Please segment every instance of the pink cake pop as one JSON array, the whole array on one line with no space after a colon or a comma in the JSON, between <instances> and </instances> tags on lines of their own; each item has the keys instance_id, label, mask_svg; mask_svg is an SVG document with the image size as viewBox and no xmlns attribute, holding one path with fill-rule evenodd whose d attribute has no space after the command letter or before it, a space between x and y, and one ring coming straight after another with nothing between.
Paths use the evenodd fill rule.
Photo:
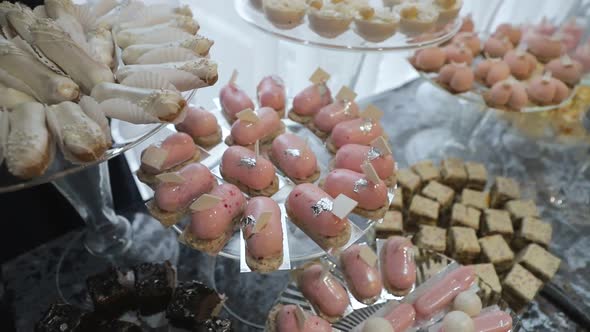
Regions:
<instances>
[{"instance_id":1,"label":"pink cake pop","mask_svg":"<svg viewBox=\"0 0 590 332\"><path fill-rule=\"evenodd\" d=\"M539 34L535 34L530 36L528 40L528 49L530 53L536 56L539 61L546 63L553 59L558 58L562 53L564 49L564 46L560 37L556 36L549 37L544 35Z\"/></svg>"},{"instance_id":2,"label":"pink cake pop","mask_svg":"<svg viewBox=\"0 0 590 332\"><path fill-rule=\"evenodd\" d=\"M437 79L439 83L449 90L454 93L460 93L468 91L473 87L474 77L473 69L464 63L452 63L444 66L440 69L439 75Z\"/></svg>"},{"instance_id":3,"label":"pink cake pop","mask_svg":"<svg viewBox=\"0 0 590 332\"><path fill-rule=\"evenodd\" d=\"M519 111L528 104L528 98L527 93L523 84L513 79L509 78L509 79L497 82L493 85L491 89L484 94L484 99L488 106L510 110Z\"/></svg>"},{"instance_id":4,"label":"pink cake pop","mask_svg":"<svg viewBox=\"0 0 590 332\"><path fill-rule=\"evenodd\" d=\"M586 45L579 46L574 52L572 56L572 58L576 60L582 64L583 66L583 71L585 72L589 72L590 70L590 44L584 44Z\"/></svg>"},{"instance_id":5,"label":"pink cake pop","mask_svg":"<svg viewBox=\"0 0 590 332\"><path fill-rule=\"evenodd\" d=\"M438 72L443 65L445 64L446 60L446 55L445 50L439 47L430 47L424 49L418 50L415 54L410 60L411 64L416 68L423 71L428 72Z\"/></svg>"},{"instance_id":6,"label":"pink cake pop","mask_svg":"<svg viewBox=\"0 0 590 332\"><path fill-rule=\"evenodd\" d=\"M507 37L500 35L497 36L492 36L485 42L484 47L484 53L491 57L503 57L506 53L508 51L515 48Z\"/></svg>"},{"instance_id":7,"label":"pink cake pop","mask_svg":"<svg viewBox=\"0 0 590 332\"><path fill-rule=\"evenodd\" d=\"M520 28L520 27L515 26L508 23L504 23L499 25L493 35L494 36L506 36L509 40L514 46L518 45L520 41L522 36L522 32Z\"/></svg>"},{"instance_id":8,"label":"pink cake pop","mask_svg":"<svg viewBox=\"0 0 590 332\"><path fill-rule=\"evenodd\" d=\"M505 80L511 76L510 68L503 60L497 59L488 59L483 61L478 64L475 70L475 77L481 82L490 87L496 83Z\"/></svg>"},{"instance_id":9,"label":"pink cake pop","mask_svg":"<svg viewBox=\"0 0 590 332\"><path fill-rule=\"evenodd\" d=\"M475 33L471 32L460 32L453 38L452 42L455 44L463 44L471 50L473 57L479 54L481 50L481 42L479 38Z\"/></svg>"},{"instance_id":10,"label":"pink cake pop","mask_svg":"<svg viewBox=\"0 0 590 332\"><path fill-rule=\"evenodd\" d=\"M561 58L552 60L545 66L545 70L551 72L554 77L570 86L576 85L580 80L582 75L583 67L581 63L575 60L571 59L568 55L563 55Z\"/></svg>"},{"instance_id":11,"label":"pink cake pop","mask_svg":"<svg viewBox=\"0 0 590 332\"><path fill-rule=\"evenodd\" d=\"M463 17L461 26L459 32L474 32L474 24L471 13L469 13L469 14L464 17Z\"/></svg>"},{"instance_id":12,"label":"pink cake pop","mask_svg":"<svg viewBox=\"0 0 590 332\"><path fill-rule=\"evenodd\" d=\"M444 49L446 53L447 62L466 63L470 65L473 61L473 55L471 51L468 47L463 44L452 44L445 47Z\"/></svg>"},{"instance_id":13,"label":"pink cake pop","mask_svg":"<svg viewBox=\"0 0 590 332\"><path fill-rule=\"evenodd\" d=\"M516 49L508 51L503 58L510 68L512 75L516 78L520 80L525 80L529 78L535 70L537 66L537 61L535 57L521 48Z\"/></svg>"},{"instance_id":14,"label":"pink cake pop","mask_svg":"<svg viewBox=\"0 0 590 332\"><path fill-rule=\"evenodd\" d=\"M527 92L530 100L539 105L549 105L558 104L567 98L570 92L568 87L564 83L557 79L551 77L551 73L547 72L542 76L534 77L529 83L527 87Z\"/></svg>"}]
</instances>

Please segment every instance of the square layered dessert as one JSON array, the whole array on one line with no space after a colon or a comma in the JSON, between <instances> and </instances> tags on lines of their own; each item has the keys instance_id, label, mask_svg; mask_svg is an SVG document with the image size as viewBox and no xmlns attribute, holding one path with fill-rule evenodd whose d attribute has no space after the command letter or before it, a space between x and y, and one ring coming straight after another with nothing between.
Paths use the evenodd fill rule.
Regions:
<instances>
[{"instance_id":1,"label":"square layered dessert","mask_svg":"<svg viewBox=\"0 0 590 332\"><path fill-rule=\"evenodd\" d=\"M539 245L532 243L526 247L517 255L516 262L523 266L543 281L547 281L551 280L559 268L561 260Z\"/></svg>"},{"instance_id":2,"label":"square layered dessert","mask_svg":"<svg viewBox=\"0 0 590 332\"><path fill-rule=\"evenodd\" d=\"M391 211L387 211L384 216L381 220L375 223L375 230L377 238L387 238L393 235L403 235L403 214L399 211L393 210Z\"/></svg>"},{"instance_id":3,"label":"square layered dessert","mask_svg":"<svg viewBox=\"0 0 590 332\"><path fill-rule=\"evenodd\" d=\"M468 264L474 262L480 254L481 250L475 230L468 227L452 226L448 232L447 251L451 257L463 264Z\"/></svg>"},{"instance_id":4,"label":"square layered dessert","mask_svg":"<svg viewBox=\"0 0 590 332\"><path fill-rule=\"evenodd\" d=\"M549 245L552 235L552 226L548 223L536 218L532 217L525 217L522 221L516 233L513 241L513 245L518 249L523 248L530 243L536 243L545 247Z\"/></svg>"},{"instance_id":5,"label":"square layered dessert","mask_svg":"<svg viewBox=\"0 0 590 332\"><path fill-rule=\"evenodd\" d=\"M458 191L462 190L465 185L466 185L468 177L463 160L456 158L450 158L444 159L441 163L441 181L446 185Z\"/></svg>"},{"instance_id":6,"label":"square layered dessert","mask_svg":"<svg viewBox=\"0 0 590 332\"><path fill-rule=\"evenodd\" d=\"M166 315L171 325L177 328L191 329L204 323L208 320L218 315L221 309L223 302L223 298L213 289L197 281L182 282L177 287L167 308Z\"/></svg>"},{"instance_id":7,"label":"square layered dessert","mask_svg":"<svg viewBox=\"0 0 590 332\"><path fill-rule=\"evenodd\" d=\"M107 318L111 318L118 317L124 313L135 308L134 276L132 271L125 271L112 267L103 272L87 278L86 283L89 295L94 305L95 312L101 316Z\"/></svg>"},{"instance_id":8,"label":"square layered dessert","mask_svg":"<svg viewBox=\"0 0 590 332\"><path fill-rule=\"evenodd\" d=\"M473 162L465 162L465 168L467 175L467 180L466 187L476 190L483 191L486 185L488 178L487 170L485 166L481 163Z\"/></svg>"},{"instance_id":9,"label":"square layered dessert","mask_svg":"<svg viewBox=\"0 0 590 332\"><path fill-rule=\"evenodd\" d=\"M505 203L511 200L515 200L520 199L520 188L517 182L513 179L505 177L496 177L491 189L491 207L499 209L504 207Z\"/></svg>"},{"instance_id":10,"label":"square layered dessert","mask_svg":"<svg viewBox=\"0 0 590 332\"><path fill-rule=\"evenodd\" d=\"M424 224L429 225L436 225L439 215L440 204L437 202L419 195L415 195L412 199L409 210L409 216L410 222L414 225Z\"/></svg>"},{"instance_id":11,"label":"square layered dessert","mask_svg":"<svg viewBox=\"0 0 590 332\"><path fill-rule=\"evenodd\" d=\"M514 232L512 221L508 212L503 210L491 209L485 209L484 212L482 221L480 234L483 236L493 235L498 234L503 236L507 242L511 242Z\"/></svg>"},{"instance_id":12,"label":"square layered dessert","mask_svg":"<svg viewBox=\"0 0 590 332\"><path fill-rule=\"evenodd\" d=\"M419 176L421 180L423 185L430 181L439 180L440 178L440 170L432 161L428 160L423 160L411 166L412 170Z\"/></svg>"},{"instance_id":13,"label":"square layered dessert","mask_svg":"<svg viewBox=\"0 0 590 332\"><path fill-rule=\"evenodd\" d=\"M147 316L160 312L165 311L167 305L171 297L176 286L176 269L167 261L162 264L152 263L144 263L134 267L133 270L135 274L135 288L141 314Z\"/></svg>"},{"instance_id":14,"label":"square layered dessert","mask_svg":"<svg viewBox=\"0 0 590 332\"><path fill-rule=\"evenodd\" d=\"M503 297L513 310L519 311L528 305L534 298L537 293L541 288L543 284L541 280L537 278L529 271L519 264L514 264L514 265L503 281Z\"/></svg>"},{"instance_id":15,"label":"square layered dessert","mask_svg":"<svg viewBox=\"0 0 590 332\"><path fill-rule=\"evenodd\" d=\"M422 225L417 233L414 238L414 242L418 247L444 253L446 249L446 236L447 232L446 229L435 226Z\"/></svg>"},{"instance_id":16,"label":"square layered dessert","mask_svg":"<svg viewBox=\"0 0 590 332\"><path fill-rule=\"evenodd\" d=\"M481 264L476 264L472 265L480 281L478 285L480 288L480 292L478 292L485 306L487 304L494 304L498 301L501 296L502 289L500 281L493 264L489 263L483 263Z\"/></svg>"},{"instance_id":17,"label":"square layered dessert","mask_svg":"<svg viewBox=\"0 0 590 332\"><path fill-rule=\"evenodd\" d=\"M487 192L478 191L470 189L464 189L462 192L460 202L464 205L472 207L477 209L481 211L489 208L489 204L490 200L489 195Z\"/></svg>"},{"instance_id":18,"label":"square layered dessert","mask_svg":"<svg viewBox=\"0 0 590 332\"><path fill-rule=\"evenodd\" d=\"M402 212L404 208L404 199L403 192L402 188L399 187L394 189L393 197L390 203L389 209L398 211Z\"/></svg>"},{"instance_id":19,"label":"square layered dessert","mask_svg":"<svg viewBox=\"0 0 590 332\"><path fill-rule=\"evenodd\" d=\"M436 181L430 181L422 190L422 195L433 200L437 201L440 205L441 211L445 211L449 209L453 202L455 193L453 189L440 183Z\"/></svg>"},{"instance_id":20,"label":"square layered dessert","mask_svg":"<svg viewBox=\"0 0 590 332\"><path fill-rule=\"evenodd\" d=\"M403 198L405 203L408 204L415 193L417 193L421 186L421 181L419 176L409 169L401 169L396 172L397 184L402 188Z\"/></svg>"},{"instance_id":21,"label":"square layered dessert","mask_svg":"<svg viewBox=\"0 0 590 332\"><path fill-rule=\"evenodd\" d=\"M514 254L505 239L500 235L492 235L478 239L481 247L483 261L493 264L497 272L501 273L507 270L512 266L514 258Z\"/></svg>"},{"instance_id":22,"label":"square layered dessert","mask_svg":"<svg viewBox=\"0 0 590 332\"><path fill-rule=\"evenodd\" d=\"M481 212L474 208L464 205L460 203L455 203L453 206L451 216L451 226L458 226L469 227L477 231L480 227L480 218Z\"/></svg>"},{"instance_id":23,"label":"square layered dessert","mask_svg":"<svg viewBox=\"0 0 590 332\"><path fill-rule=\"evenodd\" d=\"M508 211L515 225L519 225L522 219L528 217L538 217L539 213L536 205L534 201L530 200L512 200L505 203L504 210Z\"/></svg>"}]
</instances>

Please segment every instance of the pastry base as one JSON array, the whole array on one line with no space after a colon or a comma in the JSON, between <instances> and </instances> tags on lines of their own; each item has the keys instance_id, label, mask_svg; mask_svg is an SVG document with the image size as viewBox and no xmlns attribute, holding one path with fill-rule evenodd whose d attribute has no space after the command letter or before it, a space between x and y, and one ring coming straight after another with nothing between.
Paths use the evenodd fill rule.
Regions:
<instances>
[{"instance_id":1,"label":"pastry base","mask_svg":"<svg viewBox=\"0 0 590 332\"><path fill-rule=\"evenodd\" d=\"M245 185L238 180L229 177L224 174L220 166L220 172L222 177L228 182L235 185L243 192L253 197L258 196L263 196L270 197L278 191L278 178L276 173L273 180L269 186L265 188L260 190L251 188Z\"/></svg>"},{"instance_id":2,"label":"pastry base","mask_svg":"<svg viewBox=\"0 0 590 332\"><path fill-rule=\"evenodd\" d=\"M272 153L268 153L268 156L271 161L278 168L286 175L288 176L290 180L294 182L295 184L308 183L312 183L316 181L320 176L321 173L319 167L316 167L316 171L313 174L306 178L302 179L293 178L287 175L284 171L279 165L279 164L275 158L273 157Z\"/></svg>"},{"instance_id":3,"label":"pastry base","mask_svg":"<svg viewBox=\"0 0 590 332\"><path fill-rule=\"evenodd\" d=\"M220 127L218 124L216 133L215 133L211 135L200 137L194 137L193 139L196 144L203 147L207 148L215 145L221 142L222 138L222 132Z\"/></svg>"},{"instance_id":4,"label":"pastry base","mask_svg":"<svg viewBox=\"0 0 590 332\"><path fill-rule=\"evenodd\" d=\"M351 229L350 222L346 223L346 226L339 236L332 237L328 237L317 234L308 228L304 226L304 223L300 222L294 215L290 210L288 205L285 204L287 214L292 222L313 240L322 248L325 250L332 248L339 248L347 244L350 238L351 234Z\"/></svg>"},{"instance_id":5,"label":"pastry base","mask_svg":"<svg viewBox=\"0 0 590 332\"><path fill-rule=\"evenodd\" d=\"M234 118L232 119L229 114L223 106L220 108L222 109L222 113L223 115L230 125L234 123L237 119L238 118Z\"/></svg>"},{"instance_id":6,"label":"pastry base","mask_svg":"<svg viewBox=\"0 0 590 332\"><path fill-rule=\"evenodd\" d=\"M361 208L357 206L353 211L353 213L357 214L366 218L373 220L382 219L385 214L388 210L389 206L388 202L387 204L385 204L380 208L376 210L368 210Z\"/></svg>"},{"instance_id":7,"label":"pastry base","mask_svg":"<svg viewBox=\"0 0 590 332\"><path fill-rule=\"evenodd\" d=\"M278 269L281 265L283 261L283 251L279 255L265 258L261 259L257 259L246 253L246 262L249 268L253 271L261 273L267 273L272 272Z\"/></svg>"},{"instance_id":8,"label":"pastry base","mask_svg":"<svg viewBox=\"0 0 590 332\"><path fill-rule=\"evenodd\" d=\"M281 120L280 127L277 131L265 136L259 140L259 144L262 145L271 143L276 137L285 132L285 126L283 122ZM234 141L233 137L230 134L227 138L226 136L225 142L228 146L237 145ZM251 150L255 150L254 149L255 144L250 144L248 145L242 145L245 147Z\"/></svg>"},{"instance_id":9,"label":"pastry base","mask_svg":"<svg viewBox=\"0 0 590 332\"><path fill-rule=\"evenodd\" d=\"M266 322L265 327L265 331L268 332L278 332L277 326L277 322L276 322L278 314L284 305L280 304L275 304L277 305L273 306L269 312Z\"/></svg>"},{"instance_id":10,"label":"pastry base","mask_svg":"<svg viewBox=\"0 0 590 332\"><path fill-rule=\"evenodd\" d=\"M332 139L331 135L326 141L326 146L330 153L335 154L337 153L338 149L334 144L332 140Z\"/></svg>"},{"instance_id":11,"label":"pastry base","mask_svg":"<svg viewBox=\"0 0 590 332\"><path fill-rule=\"evenodd\" d=\"M306 124L309 122L313 119L313 116L312 115L308 116L305 116L299 115L292 110L294 109L292 109L287 113L288 118L294 121L302 124Z\"/></svg>"},{"instance_id":12,"label":"pastry base","mask_svg":"<svg viewBox=\"0 0 590 332\"><path fill-rule=\"evenodd\" d=\"M223 248L231 238L234 232L235 225L237 225L241 216L241 212L238 217L234 218L232 223L230 227L219 237L215 239L209 240L202 240L195 237L185 228L182 234L184 240L187 246L192 248L206 253L210 255L217 255Z\"/></svg>"},{"instance_id":13,"label":"pastry base","mask_svg":"<svg viewBox=\"0 0 590 332\"><path fill-rule=\"evenodd\" d=\"M395 174L392 174L391 176L385 179L382 179L386 185L387 187L391 187L395 185L396 183L396 178Z\"/></svg>"},{"instance_id":14,"label":"pastry base","mask_svg":"<svg viewBox=\"0 0 590 332\"><path fill-rule=\"evenodd\" d=\"M325 132L316 127L313 121L309 121L306 125L315 135L322 139L326 139L330 134L329 132Z\"/></svg>"},{"instance_id":15,"label":"pastry base","mask_svg":"<svg viewBox=\"0 0 590 332\"><path fill-rule=\"evenodd\" d=\"M279 110L275 110L280 119L284 119L285 117L285 107L283 107L283 108Z\"/></svg>"},{"instance_id":16,"label":"pastry base","mask_svg":"<svg viewBox=\"0 0 590 332\"><path fill-rule=\"evenodd\" d=\"M158 207L153 198L145 204L150 214L161 223L164 227L169 228L174 225L178 223L184 216L187 209L183 209L179 211L174 212L170 212L162 210Z\"/></svg>"},{"instance_id":17,"label":"pastry base","mask_svg":"<svg viewBox=\"0 0 590 332\"><path fill-rule=\"evenodd\" d=\"M166 170L162 170L159 174L149 174L142 170L141 168L136 171L136 175L140 181L154 189L160 182L157 178L157 175L165 173L177 171L181 169L185 166L192 163L200 161L200 149L197 148L195 153L192 158L182 163L171 168Z\"/></svg>"}]
</instances>

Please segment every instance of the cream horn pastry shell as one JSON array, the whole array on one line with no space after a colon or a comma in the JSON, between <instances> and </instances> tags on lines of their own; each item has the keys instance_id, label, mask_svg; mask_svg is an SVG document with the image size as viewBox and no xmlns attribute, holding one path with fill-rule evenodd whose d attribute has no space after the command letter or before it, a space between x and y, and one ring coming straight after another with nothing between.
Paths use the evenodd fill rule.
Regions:
<instances>
[{"instance_id":1,"label":"cream horn pastry shell","mask_svg":"<svg viewBox=\"0 0 590 332\"><path fill-rule=\"evenodd\" d=\"M214 43L213 41L200 35L196 35L184 40L180 40L157 44L138 44L132 45L124 49L122 53L122 59L124 63L128 65L133 64L137 64L140 57L147 53L158 49L170 47L178 47L186 49L198 56L204 56L208 55L210 49Z\"/></svg>"},{"instance_id":2,"label":"cream horn pastry shell","mask_svg":"<svg viewBox=\"0 0 590 332\"><path fill-rule=\"evenodd\" d=\"M165 28L177 28L193 35L197 33L200 28L199 23L190 16L177 15L161 23L155 24L149 20L140 20L128 23L124 23L117 27L117 38L127 35L133 35L150 33L154 30Z\"/></svg>"},{"instance_id":3,"label":"cream horn pastry shell","mask_svg":"<svg viewBox=\"0 0 590 332\"><path fill-rule=\"evenodd\" d=\"M20 36L29 43L32 43L32 36L30 30L31 26L35 24L38 19L33 13L31 9L25 6L20 6L15 9L10 11L6 15L6 20L11 28Z\"/></svg>"},{"instance_id":4,"label":"cream horn pastry shell","mask_svg":"<svg viewBox=\"0 0 590 332\"><path fill-rule=\"evenodd\" d=\"M4 107L8 109L11 109L20 104L27 102L32 102L36 100L33 97L18 90L12 88L6 87L0 87L0 107Z\"/></svg>"},{"instance_id":5,"label":"cream horn pastry shell","mask_svg":"<svg viewBox=\"0 0 590 332\"><path fill-rule=\"evenodd\" d=\"M126 19L123 17L118 19L116 29L118 31L131 28L150 26L160 24L178 18L178 16L182 16L192 18L193 16L191 9L186 5L178 7L173 6L163 3L148 6L144 6L138 10L134 16L130 19Z\"/></svg>"},{"instance_id":6,"label":"cream horn pastry shell","mask_svg":"<svg viewBox=\"0 0 590 332\"><path fill-rule=\"evenodd\" d=\"M95 1L88 1L87 5L93 15L97 17L100 17L105 15L115 8L119 4L117 0L99 0Z\"/></svg>"},{"instance_id":7,"label":"cream horn pastry shell","mask_svg":"<svg viewBox=\"0 0 590 332\"><path fill-rule=\"evenodd\" d=\"M92 52L97 60L106 65L110 68L113 68L115 64L114 53L114 43L111 31L107 29L103 26L98 26L97 28L89 32L86 36L88 40L89 47Z\"/></svg>"},{"instance_id":8,"label":"cream horn pastry shell","mask_svg":"<svg viewBox=\"0 0 590 332\"><path fill-rule=\"evenodd\" d=\"M2 1L0 4L0 25L2 29L2 33L4 37L9 39L15 37L16 33L13 28L10 27L8 23L7 14L12 11L18 10L21 5L13 3L6 1Z\"/></svg>"},{"instance_id":9,"label":"cream horn pastry shell","mask_svg":"<svg viewBox=\"0 0 590 332\"><path fill-rule=\"evenodd\" d=\"M116 36L117 45L124 49L132 45L138 44L155 43L162 43L191 38L194 35L179 28L164 26L156 27L142 28L135 30L124 30L118 33Z\"/></svg>"}]
</instances>

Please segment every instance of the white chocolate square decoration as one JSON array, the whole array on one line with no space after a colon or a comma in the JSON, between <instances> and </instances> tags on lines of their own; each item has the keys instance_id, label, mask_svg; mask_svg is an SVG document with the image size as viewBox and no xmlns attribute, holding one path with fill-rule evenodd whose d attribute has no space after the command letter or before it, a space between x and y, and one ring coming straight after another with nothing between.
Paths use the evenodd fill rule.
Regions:
<instances>
[{"instance_id":1,"label":"white chocolate square decoration","mask_svg":"<svg viewBox=\"0 0 590 332\"><path fill-rule=\"evenodd\" d=\"M248 108L243 110L236 114L236 117L241 120L249 122L254 123L258 122L260 119L256 113L252 110L252 109Z\"/></svg>"},{"instance_id":2,"label":"white chocolate square decoration","mask_svg":"<svg viewBox=\"0 0 590 332\"><path fill-rule=\"evenodd\" d=\"M187 180L186 179L176 172L171 172L167 173L163 173L156 176L156 178L160 181L164 183L183 183Z\"/></svg>"},{"instance_id":3,"label":"white chocolate square decoration","mask_svg":"<svg viewBox=\"0 0 590 332\"><path fill-rule=\"evenodd\" d=\"M372 267L376 266L376 263L378 259L377 255L375 254L373 250L366 245L362 245L361 250L360 248L359 254L360 258L364 261L371 267Z\"/></svg>"},{"instance_id":4,"label":"white chocolate square decoration","mask_svg":"<svg viewBox=\"0 0 590 332\"><path fill-rule=\"evenodd\" d=\"M345 218L359 203L343 194L339 194L333 202L332 214L341 219Z\"/></svg>"},{"instance_id":5,"label":"white chocolate square decoration","mask_svg":"<svg viewBox=\"0 0 590 332\"><path fill-rule=\"evenodd\" d=\"M252 232L255 233L259 233L267 225L270 220L272 216L272 212L262 212L256 221L253 228Z\"/></svg>"},{"instance_id":6,"label":"white chocolate square decoration","mask_svg":"<svg viewBox=\"0 0 590 332\"><path fill-rule=\"evenodd\" d=\"M354 101L357 95L355 92L346 86L343 86L339 91L337 95L336 96L336 100L343 101Z\"/></svg>"},{"instance_id":7,"label":"white chocolate square decoration","mask_svg":"<svg viewBox=\"0 0 590 332\"><path fill-rule=\"evenodd\" d=\"M392 155L392 151L387 141L384 136L380 136L371 142L371 145L380 151L382 155Z\"/></svg>"},{"instance_id":8,"label":"white chocolate square decoration","mask_svg":"<svg viewBox=\"0 0 590 332\"><path fill-rule=\"evenodd\" d=\"M210 209L219 203L222 199L219 197L214 195L208 194L202 194L192 205L191 203L190 209L193 211L204 211Z\"/></svg>"},{"instance_id":9,"label":"white chocolate square decoration","mask_svg":"<svg viewBox=\"0 0 590 332\"><path fill-rule=\"evenodd\" d=\"M165 150L155 146L149 146L143 153L141 157L141 162L144 164L154 168L160 170L169 153Z\"/></svg>"},{"instance_id":10,"label":"white chocolate square decoration","mask_svg":"<svg viewBox=\"0 0 590 332\"><path fill-rule=\"evenodd\" d=\"M330 78L330 74L329 74L321 68L319 66L310 77L309 79L312 83L316 84L320 84L325 82L329 80Z\"/></svg>"},{"instance_id":11,"label":"white chocolate square decoration","mask_svg":"<svg viewBox=\"0 0 590 332\"><path fill-rule=\"evenodd\" d=\"M370 162L364 162L361 166L361 168L366 176L368 180L369 180L373 183L376 184L380 182L380 179L373 166Z\"/></svg>"},{"instance_id":12,"label":"white chocolate square decoration","mask_svg":"<svg viewBox=\"0 0 590 332\"><path fill-rule=\"evenodd\" d=\"M379 121L383 115L385 113L375 106L371 104L369 104L361 113L361 117L366 119L370 119L374 121Z\"/></svg>"}]
</instances>

